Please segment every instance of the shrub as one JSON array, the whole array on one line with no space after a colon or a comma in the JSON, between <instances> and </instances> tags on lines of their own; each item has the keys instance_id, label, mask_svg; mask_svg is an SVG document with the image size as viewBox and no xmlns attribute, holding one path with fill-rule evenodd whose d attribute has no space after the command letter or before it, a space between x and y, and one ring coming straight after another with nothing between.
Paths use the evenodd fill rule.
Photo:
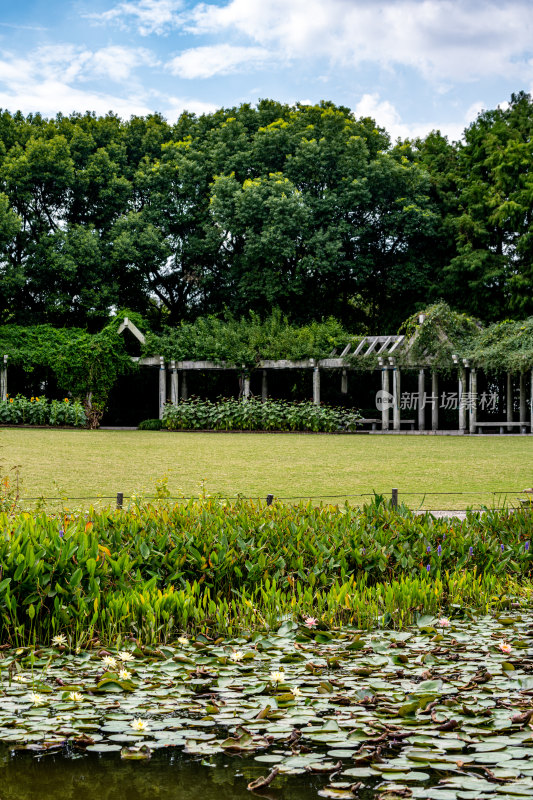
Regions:
<instances>
[{"instance_id":1,"label":"shrub","mask_svg":"<svg viewBox=\"0 0 533 800\"><path fill-rule=\"evenodd\" d=\"M166 405L163 415L163 426L170 430L196 429L258 431L302 431L325 432L355 431L361 416L357 411L314 404L310 402L293 402L277 400L262 401L251 399L245 402L234 399L223 399L215 402L193 398L175 405Z\"/></svg>"},{"instance_id":2,"label":"shrub","mask_svg":"<svg viewBox=\"0 0 533 800\"><path fill-rule=\"evenodd\" d=\"M163 426L162 420L158 419L147 419L140 422L138 426L138 430L151 430L149 431L157 430L161 430Z\"/></svg>"}]
</instances>

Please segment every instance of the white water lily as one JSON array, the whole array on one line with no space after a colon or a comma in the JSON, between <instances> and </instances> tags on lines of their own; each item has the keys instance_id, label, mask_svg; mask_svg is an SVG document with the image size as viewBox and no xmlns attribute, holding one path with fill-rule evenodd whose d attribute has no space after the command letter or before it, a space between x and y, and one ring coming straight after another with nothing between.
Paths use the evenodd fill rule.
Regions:
<instances>
[{"instance_id":1,"label":"white water lily","mask_svg":"<svg viewBox=\"0 0 533 800\"><path fill-rule=\"evenodd\" d=\"M13 681L21 683L28 683L30 682L30 678L28 678L20 674L16 674L18 675L13 676Z\"/></svg>"},{"instance_id":2,"label":"white water lily","mask_svg":"<svg viewBox=\"0 0 533 800\"><path fill-rule=\"evenodd\" d=\"M131 652L127 651L119 651L118 654L118 658L123 662L129 662L134 660L134 657Z\"/></svg>"},{"instance_id":3,"label":"white water lily","mask_svg":"<svg viewBox=\"0 0 533 800\"><path fill-rule=\"evenodd\" d=\"M285 677L285 675L283 671L274 671L270 673L270 681L273 683L280 683L284 681Z\"/></svg>"},{"instance_id":4,"label":"white water lily","mask_svg":"<svg viewBox=\"0 0 533 800\"><path fill-rule=\"evenodd\" d=\"M185 646L189 644L189 641L187 637L183 636L182 636L177 639L178 643L184 646Z\"/></svg>"},{"instance_id":5,"label":"white water lily","mask_svg":"<svg viewBox=\"0 0 533 800\"><path fill-rule=\"evenodd\" d=\"M65 635L66 634L56 634L52 639L52 645L57 646L65 646L67 643L67 639Z\"/></svg>"},{"instance_id":6,"label":"white water lily","mask_svg":"<svg viewBox=\"0 0 533 800\"><path fill-rule=\"evenodd\" d=\"M79 692L75 691L69 693L68 698L70 700L74 702L82 702L84 698L83 699L83 695Z\"/></svg>"},{"instance_id":7,"label":"white water lily","mask_svg":"<svg viewBox=\"0 0 533 800\"><path fill-rule=\"evenodd\" d=\"M291 689L291 692L295 698L302 696L302 693L299 687L297 686L296 686Z\"/></svg>"},{"instance_id":8,"label":"white water lily","mask_svg":"<svg viewBox=\"0 0 533 800\"><path fill-rule=\"evenodd\" d=\"M244 655L242 651L234 651L230 656L230 660L235 661L233 662L238 662L242 660Z\"/></svg>"},{"instance_id":9,"label":"white water lily","mask_svg":"<svg viewBox=\"0 0 533 800\"><path fill-rule=\"evenodd\" d=\"M118 674L120 679L123 680L129 680L131 677L131 672L125 669L121 669Z\"/></svg>"},{"instance_id":10,"label":"white water lily","mask_svg":"<svg viewBox=\"0 0 533 800\"><path fill-rule=\"evenodd\" d=\"M140 718L138 718L133 720L130 724L132 728L136 731L141 732L145 732L149 730L148 722Z\"/></svg>"},{"instance_id":11,"label":"white water lily","mask_svg":"<svg viewBox=\"0 0 533 800\"><path fill-rule=\"evenodd\" d=\"M111 656L104 656L102 660L103 665L107 668L111 668L112 669L116 667L117 666L117 662L115 658Z\"/></svg>"},{"instance_id":12,"label":"white water lily","mask_svg":"<svg viewBox=\"0 0 533 800\"><path fill-rule=\"evenodd\" d=\"M44 697L40 694L35 692L31 692L30 695L30 699L33 705L36 706L40 706L44 705L45 701Z\"/></svg>"}]
</instances>

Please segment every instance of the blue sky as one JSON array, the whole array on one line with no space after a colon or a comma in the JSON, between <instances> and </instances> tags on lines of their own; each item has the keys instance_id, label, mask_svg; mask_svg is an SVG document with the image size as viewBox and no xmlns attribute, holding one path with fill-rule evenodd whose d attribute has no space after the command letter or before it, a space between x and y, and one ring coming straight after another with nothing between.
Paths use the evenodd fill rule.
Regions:
<instances>
[{"instance_id":1,"label":"blue sky","mask_svg":"<svg viewBox=\"0 0 533 800\"><path fill-rule=\"evenodd\" d=\"M436 127L455 140L482 108L493 108L508 101L512 92L533 90L533 4L528 0L245 0L18 0L0 0L0 107L53 116L58 112L113 111L123 117L159 111L172 123L184 109L199 113L268 97L282 101L314 103L324 98L350 107L356 115L371 115L395 137L424 135Z\"/></svg>"}]
</instances>

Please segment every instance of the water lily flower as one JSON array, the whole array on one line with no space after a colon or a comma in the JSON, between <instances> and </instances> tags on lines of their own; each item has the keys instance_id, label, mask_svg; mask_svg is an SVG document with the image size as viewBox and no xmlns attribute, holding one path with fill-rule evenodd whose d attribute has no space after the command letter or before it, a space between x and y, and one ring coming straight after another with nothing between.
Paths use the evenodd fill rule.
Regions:
<instances>
[{"instance_id":1,"label":"water lily flower","mask_svg":"<svg viewBox=\"0 0 533 800\"><path fill-rule=\"evenodd\" d=\"M138 718L133 720L130 724L132 728L136 731L141 732L145 732L149 730L148 722L140 718Z\"/></svg>"},{"instance_id":2,"label":"water lily flower","mask_svg":"<svg viewBox=\"0 0 533 800\"><path fill-rule=\"evenodd\" d=\"M122 662L126 662L133 661L134 657L131 652L127 651L119 651L118 656L118 657Z\"/></svg>"},{"instance_id":3,"label":"water lily flower","mask_svg":"<svg viewBox=\"0 0 533 800\"><path fill-rule=\"evenodd\" d=\"M111 656L104 656L102 661L104 666L107 668L113 669L117 666L117 662L115 658Z\"/></svg>"},{"instance_id":4,"label":"water lily flower","mask_svg":"<svg viewBox=\"0 0 533 800\"><path fill-rule=\"evenodd\" d=\"M52 639L52 644L55 646L65 646L67 643L67 639L65 635L66 634L56 634Z\"/></svg>"},{"instance_id":5,"label":"water lily flower","mask_svg":"<svg viewBox=\"0 0 533 800\"><path fill-rule=\"evenodd\" d=\"M183 636L182 636L177 639L178 643L184 646L185 646L189 644L189 641L187 637Z\"/></svg>"},{"instance_id":6,"label":"water lily flower","mask_svg":"<svg viewBox=\"0 0 533 800\"><path fill-rule=\"evenodd\" d=\"M131 677L131 672L125 669L120 669L119 673L118 674L120 679L123 680L129 680Z\"/></svg>"},{"instance_id":7,"label":"water lily flower","mask_svg":"<svg viewBox=\"0 0 533 800\"><path fill-rule=\"evenodd\" d=\"M441 627L450 627L450 620L447 618L444 617L439 619L437 624Z\"/></svg>"},{"instance_id":8,"label":"water lily flower","mask_svg":"<svg viewBox=\"0 0 533 800\"><path fill-rule=\"evenodd\" d=\"M18 675L13 676L13 681L21 683L26 683L30 682L30 679L20 674L16 674Z\"/></svg>"},{"instance_id":9,"label":"water lily flower","mask_svg":"<svg viewBox=\"0 0 533 800\"><path fill-rule=\"evenodd\" d=\"M316 626L317 624L317 619L313 617L309 616L308 616L304 618L304 623L308 628L312 628Z\"/></svg>"},{"instance_id":10,"label":"water lily flower","mask_svg":"<svg viewBox=\"0 0 533 800\"><path fill-rule=\"evenodd\" d=\"M302 696L302 693L299 687L297 686L296 686L291 689L291 692L295 698Z\"/></svg>"},{"instance_id":11,"label":"water lily flower","mask_svg":"<svg viewBox=\"0 0 533 800\"><path fill-rule=\"evenodd\" d=\"M243 658L244 655L242 651L233 651L230 656L230 660L234 661L235 662L240 662Z\"/></svg>"},{"instance_id":12,"label":"water lily flower","mask_svg":"<svg viewBox=\"0 0 533 800\"><path fill-rule=\"evenodd\" d=\"M74 702L82 702L84 698L83 699L83 695L79 692L75 691L69 693L68 698L70 700Z\"/></svg>"},{"instance_id":13,"label":"water lily flower","mask_svg":"<svg viewBox=\"0 0 533 800\"><path fill-rule=\"evenodd\" d=\"M285 677L285 675L283 671L274 671L270 673L270 681L273 683L280 683L284 681Z\"/></svg>"},{"instance_id":14,"label":"water lily flower","mask_svg":"<svg viewBox=\"0 0 533 800\"><path fill-rule=\"evenodd\" d=\"M502 653L510 653L512 650L512 646L509 644L502 641L498 643L498 647Z\"/></svg>"},{"instance_id":15,"label":"water lily flower","mask_svg":"<svg viewBox=\"0 0 533 800\"><path fill-rule=\"evenodd\" d=\"M31 692L30 695L30 699L33 705L36 706L40 706L44 705L45 701L45 700L41 694L33 692Z\"/></svg>"}]
</instances>

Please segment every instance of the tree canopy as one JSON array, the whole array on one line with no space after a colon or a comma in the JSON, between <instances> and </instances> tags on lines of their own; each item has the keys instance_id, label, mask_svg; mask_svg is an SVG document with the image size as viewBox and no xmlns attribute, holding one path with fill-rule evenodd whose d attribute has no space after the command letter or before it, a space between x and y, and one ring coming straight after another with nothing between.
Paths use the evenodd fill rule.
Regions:
<instances>
[{"instance_id":1,"label":"tree canopy","mask_svg":"<svg viewBox=\"0 0 533 800\"><path fill-rule=\"evenodd\" d=\"M253 312L265 319L275 307L301 325L333 316L352 331L395 330L406 317L438 299L485 322L521 318L533 313L532 152L533 105L530 95L519 93L504 107L481 113L465 132L464 141L451 143L436 130L422 140L392 143L386 131L369 118L356 119L349 109L326 101L314 106L283 104L269 100L198 116L184 112L173 126L157 114L123 120L111 113L101 118L89 113L45 119L39 114L0 112L0 323L47 324L100 330L114 308L127 307L144 315L155 329L229 311L237 317Z\"/></svg>"}]
</instances>

